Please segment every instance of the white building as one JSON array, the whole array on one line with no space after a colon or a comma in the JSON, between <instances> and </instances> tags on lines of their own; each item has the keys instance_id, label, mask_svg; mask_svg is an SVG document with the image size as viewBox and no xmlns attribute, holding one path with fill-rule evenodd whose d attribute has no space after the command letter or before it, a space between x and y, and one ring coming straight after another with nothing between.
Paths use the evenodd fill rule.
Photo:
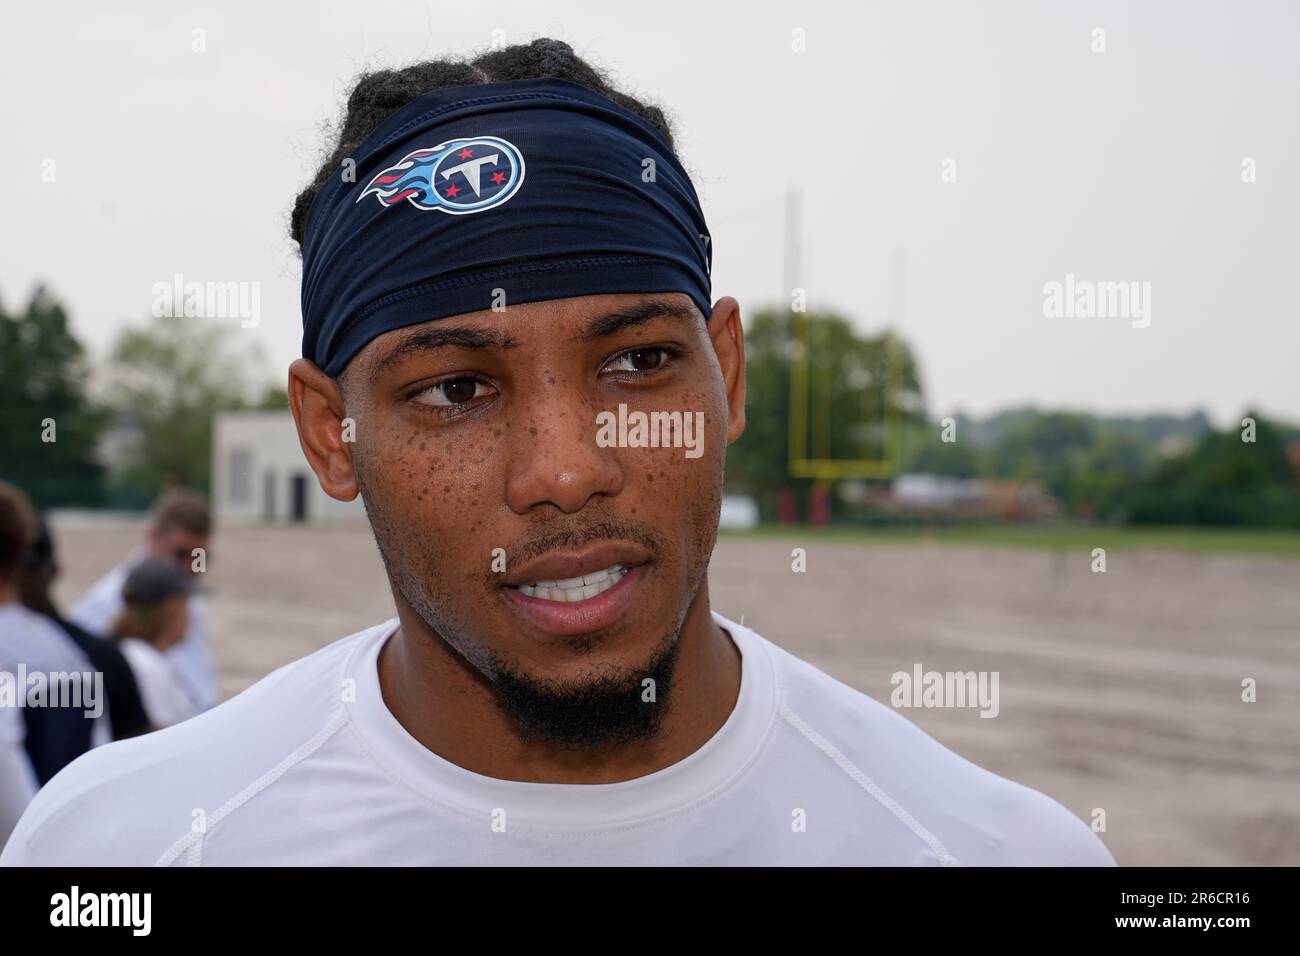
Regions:
<instances>
[{"instance_id":1,"label":"white building","mask_svg":"<svg viewBox=\"0 0 1300 956\"><path fill-rule=\"evenodd\" d=\"M981 495L979 481L972 479L964 479L920 473L904 473L896 476L892 482L892 494L899 504L912 507L933 508L947 508L978 501Z\"/></svg>"},{"instance_id":2,"label":"white building","mask_svg":"<svg viewBox=\"0 0 1300 956\"><path fill-rule=\"evenodd\" d=\"M759 511L757 502L751 497L744 495L722 495L719 522L720 528L728 530L751 530L757 527L759 523Z\"/></svg>"},{"instance_id":3,"label":"white building","mask_svg":"<svg viewBox=\"0 0 1300 956\"><path fill-rule=\"evenodd\" d=\"M324 493L303 455L292 414L286 410L223 412L216 416L213 433L212 503L218 520L227 524L324 523L366 519L360 497L350 502L337 501Z\"/></svg>"}]
</instances>

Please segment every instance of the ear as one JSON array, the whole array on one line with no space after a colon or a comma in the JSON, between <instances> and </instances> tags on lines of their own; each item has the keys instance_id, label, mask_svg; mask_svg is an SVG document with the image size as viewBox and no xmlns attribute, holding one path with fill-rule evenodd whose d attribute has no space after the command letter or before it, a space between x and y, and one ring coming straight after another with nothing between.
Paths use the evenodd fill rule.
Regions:
<instances>
[{"instance_id":1,"label":"ear","mask_svg":"<svg viewBox=\"0 0 1300 956\"><path fill-rule=\"evenodd\" d=\"M729 412L727 439L728 446L733 443L743 434L745 424L745 369L744 336L739 304L733 297L725 296L715 303L708 324L708 331L721 369Z\"/></svg>"},{"instance_id":2,"label":"ear","mask_svg":"<svg viewBox=\"0 0 1300 956\"><path fill-rule=\"evenodd\" d=\"M289 402L296 424L301 447L323 490L334 499L346 501L355 499L358 491L352 457L352 442L344 440L345 405L338 384L310 361L299 358L290 365L288 385ZM348 428L349 437L354 429Z\"/></svg>"}]
</instances>

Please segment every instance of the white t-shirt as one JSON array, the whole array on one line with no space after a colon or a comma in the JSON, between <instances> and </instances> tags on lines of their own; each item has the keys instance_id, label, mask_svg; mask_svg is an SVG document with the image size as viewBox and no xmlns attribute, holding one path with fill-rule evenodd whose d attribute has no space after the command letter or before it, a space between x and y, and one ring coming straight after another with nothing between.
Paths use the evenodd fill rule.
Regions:
<instances>
[{"instance_id":1,"label":"white t-shirt","mask_svg":"<svg viewBox=\"0 0 1300 956\"><path fill-rule=\"evenodd\" d=\"M716 734L697 751L665 769L628 781L599 785L525 783L478 775L435 755L407 733L382 701L377 669L378 651L399 625L395 619L344 639L278 670L214 710L157 733L115 743L87 754L54 779L34 800L0 859L3 865L640 865L673 864L991 865L1006 864L1114 865L1110 854L1087 825L1049 797L987 772L946 749L896 712L830 677L752 632L715 613L742 653L742 681L736 707Z\"/></svg>"},{"instance_id":2,"label":"white t-shirt","mask_svg":"<svg viewBox=\"0 0 1300 956\"><path fill-rule=\"evenodd\" d=\"M25 666L27 674L93 674L93 665L65 632L46 617L17 603L0 604L0 681L6 682L0 700L0 846L4 843L37 789L37 779L25 746L27 731L22 707L27 699L28 687L19 681L20 665ZM109 740L106 715L96 720L89 739L92 746Z\"/></svg>"},{"instance_id":3,"label":"white t-shirt","mask_svg":"<svg viewBox=\"0 0 1300 956\"><path fill-rule=\"evenodd\" d=\"M166 654L147 642L136 638L127 638L119 641L119 648L130 666L139 688L146 713L153 725L163 727L179 723L193 716L198 712L177 675L172 662Z\"/></svg>"},{"instance_id":4,"label":"white t-shirt","mask_svg":"<svg viewBox=\"0 0 1300 956\"><path fill-rule=\"evenodd\" d=\"M4 844L37 791L37 779L24 746L26 731L21 710L16 707L0 706L0 848Z\"/></svg>"},{"instance_id":5,"label":"white t-shirt","mask_svg":"<svg viewBox=\"0 0 1300 956\"><path fill-rule=\"evenodd\" d=\"M184 639L167 652L194 708L199 711L214 706L219 698L215 665L210 653L206 636L206 614L203 598L195 594L188 601L189 620ZM114 621L123 608L122 588L129 570L140 558L136 557L110 571L95 583L72 608L68 616L72 622L100 636L106 636Z\"/></svg>"}]
</instances>

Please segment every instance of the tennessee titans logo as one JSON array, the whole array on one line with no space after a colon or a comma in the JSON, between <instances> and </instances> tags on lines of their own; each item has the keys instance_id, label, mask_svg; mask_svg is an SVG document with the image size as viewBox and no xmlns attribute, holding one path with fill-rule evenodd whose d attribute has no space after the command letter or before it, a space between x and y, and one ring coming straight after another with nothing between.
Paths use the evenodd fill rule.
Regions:
<instances>
[{"instance_id":1,"label":"tennessee titans logo","mask_svg":"<svg viewBox=\"0 0 1300 956\"><path fill-rule=\"evenodd\" d=\"M404 200L421 210L436 210L455 215L479 212L505 203L519 190L524 178L525 168L522 155L514 145L496 136L453 139L433 147L416 150L408 154L398 163L382 171L369 182L356 201L373 194L383 206L392 206Z\"/></svg>"}]
</instances>

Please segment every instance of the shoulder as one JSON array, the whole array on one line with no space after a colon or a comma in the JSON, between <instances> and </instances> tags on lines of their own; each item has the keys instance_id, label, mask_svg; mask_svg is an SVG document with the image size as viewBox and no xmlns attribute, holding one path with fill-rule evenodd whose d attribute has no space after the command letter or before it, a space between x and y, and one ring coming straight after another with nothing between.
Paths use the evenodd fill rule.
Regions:
<instances>
[{"instance_id":1,"label":"shoulder","mask_svg":"<svg viewBox=\"0 0 1300 956\"><path fill-rule=\"evenodd\" d=\"M152 865L189 831L198 812L210 815L266 776L314 740L340 726L343 672L352 652L368 639L378 639L394 622L386 623L343 639L274 672L226 702L191 719L159 731L96 748L71 763L44 787L29 806L0 858L3 865Z\"/></svg>"},{"instance_id":2,"label":"shoulder","mask_svg":"<svg viewBox=\"0 0 1300 956\"><path fill-rule=\"evenodd\" d=\"M895 710L850 687L760 636L761 645L772 660L779 687L780 720L808 746L820 749L845 776L864 791L863 797L883 802L902 823L933 837L952 858L949 862L967 865L1115 865L1112 857L1090 827L1061 804L1042 793L981 768L938 742Z\"/></svg>"},{"instance_id":3,"label":"shoulder","mask_svg":"<svg viewBox=\"0 0 1300 956\"><path fill-rule=\"evenodd\" d=\"M29 670L44 669L48 670L85 671L91 669L89 662L74 641L50 619L21 605L11 604L0 608L0 630L5 638L5 645L0 651L0 661L11 659L25 663Z\"/></svg>"},{"instance_id":4,"label":"shoulder","mask_svg":"<svg viewBox=\"0 0 1300 956\"><path fill-rule=\"evenodd\" d=\"M118 646L123 656L134 669L155 673L161 670L165 671L168 665L165 656L151 645L144 641L136 638L124 638L118 642Z\"/></svg>"},{"instance_id":5,"label":"shoulder","mask_svg":"<svg viewBox=\"0 0 1300 956\"><path fill-rule=\"evenodd\" d=\"M74 642L98 670L118 672L128 667L126 659L116 642L92 633L68 619L60 618L50 619Z\"/></svg>"}]
</instances>

